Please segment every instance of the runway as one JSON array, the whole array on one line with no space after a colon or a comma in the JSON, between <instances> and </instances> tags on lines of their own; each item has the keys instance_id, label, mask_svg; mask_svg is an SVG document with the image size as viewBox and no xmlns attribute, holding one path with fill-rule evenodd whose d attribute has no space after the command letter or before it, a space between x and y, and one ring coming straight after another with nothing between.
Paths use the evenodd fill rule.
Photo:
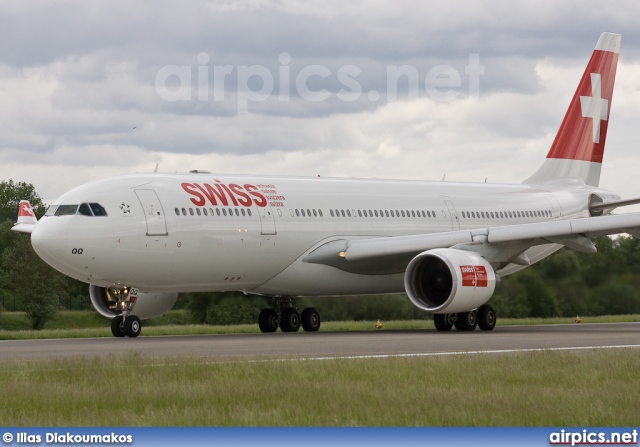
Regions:
<instances>
[{"instance_id":1,"label":"runway","mask_svg":"<svg viewBox=\"0 0 640 447\"><path fill-rule=\"evenodd\" d=\"M610 323L606 324L589 324L498 327L493 331L458 332L454 330L444 333L433 330L391 330L352 332L285 333L259 334L139 337L134 339L126 338L102 338L0 341L0 360L24 360L127 355L138 353L153 357L167 357L180 356L228 359L281 358L297 357L312 358L443 355L449 354L506 352L549 349L571 350L618 347L640 347L640 323Z\"/></svg>"}]
</instances>

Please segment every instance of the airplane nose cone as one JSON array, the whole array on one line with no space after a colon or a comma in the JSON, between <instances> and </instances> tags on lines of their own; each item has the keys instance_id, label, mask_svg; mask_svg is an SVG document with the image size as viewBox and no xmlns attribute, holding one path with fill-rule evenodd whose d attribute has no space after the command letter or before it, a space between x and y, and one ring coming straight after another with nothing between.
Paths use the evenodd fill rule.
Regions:
<instances>
[{"instance_id":1,"label":"airplane nose cone","mask_svg":"<svg viewBox=\"0 0 640 447\"><path fill-rule=\"evenodd\" d=\"M50 218L39 222L34 229L31 235L31 243L37 255L54 268L58 268L55 265L62 260L67 251L67 233L65 227L59 222Z\"/></svg>"}]
</instances>

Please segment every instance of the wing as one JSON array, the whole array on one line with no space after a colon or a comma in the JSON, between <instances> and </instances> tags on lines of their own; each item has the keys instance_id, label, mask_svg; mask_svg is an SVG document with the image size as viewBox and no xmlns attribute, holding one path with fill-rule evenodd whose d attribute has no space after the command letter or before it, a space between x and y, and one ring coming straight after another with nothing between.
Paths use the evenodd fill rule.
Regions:
<instances>
[{"instance_id":1,"label":"wing","mask_svg":"<svg viewBox=\"0 0 640 447\"><path fill-rule=\"evenodd\" d=\"M351 273L370 274L387 274L404 272L409 262L417 255L428 250L438 248L455 248L477 252L490 262L496 268L502 268L509 264L529 265L529 261L524 251L538 245L561 244L578 251L592 253L597 250L589 238L605 235L625 233L640 237L640 212L620 215L615 215L483 228L438 233L358 239L342 239L329 242L317 248L303 258L302 262L329 265Z\"/></svg>"}]
</instances>

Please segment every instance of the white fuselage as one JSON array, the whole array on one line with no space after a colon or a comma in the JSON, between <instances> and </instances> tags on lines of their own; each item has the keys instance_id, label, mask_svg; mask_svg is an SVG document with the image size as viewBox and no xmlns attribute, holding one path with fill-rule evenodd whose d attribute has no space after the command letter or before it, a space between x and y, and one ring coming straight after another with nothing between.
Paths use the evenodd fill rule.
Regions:
<instances>
[{"instance_id":1,"label":"white fuselage","mask_svg":"<svg viewBox=\"0 0 640 447\"><path fill-rule=\"evenodd\" d=\"M588 202L592 192L615 200L615 195L577 181L545 186L402 181L307 178L220 176L209 174L159 174L155 173L115 177L81 186L61 196L53 205L98 204L106 210L106 216L78 215L47 215L40 220L32 234L32 243L38 254L55 268L76 279L100 286L125 285L147 291L226 291L233 290L272 295L326 295L404 292L403 273L372 275L349 273L330 266L302 262L303 258L318 246L334 240L422 234L582 217L588 217ZM556 250L559 246L547 245L530 249L527 253L534 262ZM508 274L519 268L511 265L499 273Z\"/></svg>"}]
</instances>

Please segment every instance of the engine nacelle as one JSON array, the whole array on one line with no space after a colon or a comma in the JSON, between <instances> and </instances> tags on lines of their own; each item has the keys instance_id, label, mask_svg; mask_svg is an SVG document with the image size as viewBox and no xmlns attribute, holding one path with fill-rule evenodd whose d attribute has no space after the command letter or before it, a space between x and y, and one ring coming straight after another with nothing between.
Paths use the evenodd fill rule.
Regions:
<instances>
[{"instance_id":1,"label":"engine nacelle","mask_svg":"<svg viewBox=\"0 0 640 447\"><path fill-rule=\"evenodd\" d=\"M432 249L424 252L416 256L409 264L406 270L404 280L406 292L413 303L421 309L435 313L450 313L465 312L475 309L484 304L491 298L496 286L496 275L490 264L477 253L453 249Z\"/></svg>"},{"instance_id":2,"label":"engine nacelle","mask_svg":"<svg viewBox=\"0 0 640 447\"><path fill-rule=\"evenodd\" d=\"M137 316L142 320L148 319L160 316L169 310L173 308L179 295L178 293L151 293L139 292L133 309L132 314ZM93 285L90 285L90 296L92 304L99 314L110 319L121 313L115 309L115 305L118 299L106 288Z\"/></svg>"}]
</instances>

